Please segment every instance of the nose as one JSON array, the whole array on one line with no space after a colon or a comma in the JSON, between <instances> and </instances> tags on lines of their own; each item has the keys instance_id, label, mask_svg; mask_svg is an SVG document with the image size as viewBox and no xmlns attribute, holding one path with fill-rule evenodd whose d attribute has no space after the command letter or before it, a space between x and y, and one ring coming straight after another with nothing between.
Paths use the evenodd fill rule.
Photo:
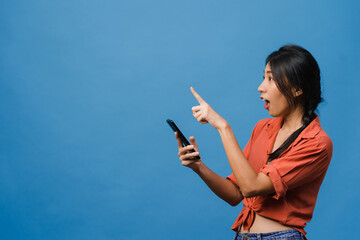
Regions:
<instances>
[{"instance_id":1,"label":"nose","mask_svg":"<svg viewBox=\"0 0 360 240\"><path fill-rule=\"evenodd\" d=\"M265 91L264 81L261 81L263 82L259 85L258 90L261 94L262 93Z\"/></svg>"}]
</instances>

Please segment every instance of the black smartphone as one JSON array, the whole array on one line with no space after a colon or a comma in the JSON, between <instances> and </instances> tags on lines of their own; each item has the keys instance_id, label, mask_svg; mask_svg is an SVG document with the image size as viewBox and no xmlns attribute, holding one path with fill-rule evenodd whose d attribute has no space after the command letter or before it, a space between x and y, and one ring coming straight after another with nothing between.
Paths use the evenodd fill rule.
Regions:
<instances>
[{"instance_id":1,"label":"black smartphone","mask_svg":"<svg viewBox=\"0 0 360 240\"><path fill-rule=\"evenodd\" d=\"M180 139L181 139L183 147L190 145L189 141L186 138L174 122L173 120L167 119L167 122L174 132L177 132ZM194 157L191 159L198 160L201 158L198 156ZM189 151L191 152L195 152L195 150L193 149L191 150Z\"/></svg>"}]
</instances>

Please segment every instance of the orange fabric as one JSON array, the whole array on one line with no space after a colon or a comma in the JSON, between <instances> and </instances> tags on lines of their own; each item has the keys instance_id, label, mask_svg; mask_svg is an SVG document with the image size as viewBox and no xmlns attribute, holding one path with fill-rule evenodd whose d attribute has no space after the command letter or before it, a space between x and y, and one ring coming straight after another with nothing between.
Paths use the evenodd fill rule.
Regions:
<instances>
[{"instance_id":1,"label":"orange fabric","mask_svg":"<svg viewBox=\"0 0 360 240\"><path fill-rule=\"evenodd\" d=\"M246 230L250 228L254 220L255 213L274 220L282 224L292 227L306 235L304 228L311 219L320 187L324 178L332 156L332 141L322 128L321 128L318 115L302 132L298 137L278 158L273 160L270 164L266 165L269 153L271 153L275 139L283 121L283 117L260 120L256 125L253 131L250 139L243 152L250 163L256 172L262 172L270 177L276 192L273 196L267 195L259 196L248 198L244 198L243 203L244 207L232 227L235 232L241 224ZM228 179L237 185L235 177L231 174Z\"/></svg>"}]
</instances>

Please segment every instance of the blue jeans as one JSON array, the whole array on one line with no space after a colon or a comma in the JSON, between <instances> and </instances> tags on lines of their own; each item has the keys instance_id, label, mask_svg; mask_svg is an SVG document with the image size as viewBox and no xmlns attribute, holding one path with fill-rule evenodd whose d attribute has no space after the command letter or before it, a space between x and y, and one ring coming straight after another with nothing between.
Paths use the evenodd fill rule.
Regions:
<instances>
[{"instance_id":1,"label":"blue jeans","mask_svg":"<svg viewBox=\"0 0 360 240\"><path fill-rule=\"evenodd\" d=\"M241 232L236 233L234 240L304 240L305 238L302 233L296 230L292 229L293 230L287 230L274 232L266 233L239 233Z\"/></svg>"}]
</instances>

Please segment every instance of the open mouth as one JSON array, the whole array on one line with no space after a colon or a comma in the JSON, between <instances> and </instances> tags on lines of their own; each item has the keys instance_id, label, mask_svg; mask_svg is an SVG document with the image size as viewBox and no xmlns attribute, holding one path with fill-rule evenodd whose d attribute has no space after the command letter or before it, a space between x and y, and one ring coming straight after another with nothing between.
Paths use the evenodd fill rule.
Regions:
<instances>
[{"instance_id":1,"label":"open mouth","mask_svg":"<svg viewBox=\"0 0 360 240\"><path fill-rule=\"evenodd\" d=\"M264 108L267 109L269 108L270 102L267 100L265 100L265 103Z\"/></svg>"},{"instance_id":2,"label":"open mouth","mask_svg":"<svg viewBox=\"0 0 360 240\"><path fill-rule=\"evenodd\" d=\"M270 102L270 101L262 97L260 97L261 99L265 101L265 103L264 108L267 109L269 108Z\"/></svg>"}]
</instances>

